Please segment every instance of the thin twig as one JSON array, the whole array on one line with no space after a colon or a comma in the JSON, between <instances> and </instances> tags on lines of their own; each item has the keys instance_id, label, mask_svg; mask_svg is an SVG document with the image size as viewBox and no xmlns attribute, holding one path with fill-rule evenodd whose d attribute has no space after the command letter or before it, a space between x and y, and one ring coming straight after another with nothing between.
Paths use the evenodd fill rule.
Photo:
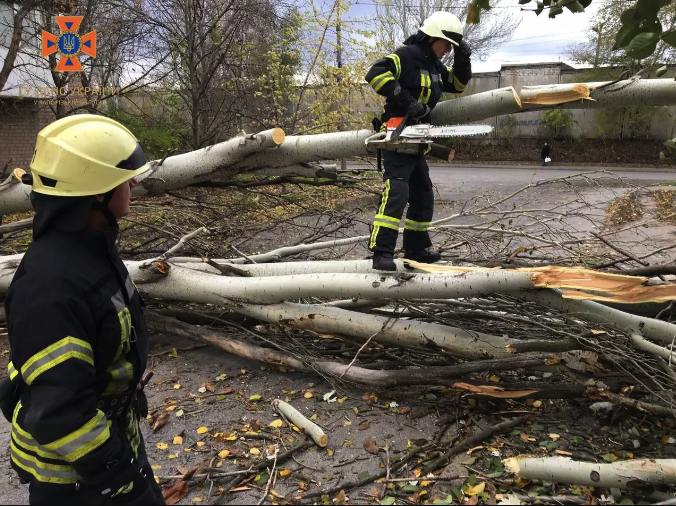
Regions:
<instances>
[{"instance_id":1,"label":"thin twig","mask_svg":"<svg viewBox=\"0 0 676 506\"><path fill-rule=\"evenodd\" d=\"M269 468L267 468L268 474L268 479L265 491L263 495L257 505L261 505L264 501L268 494L276 471L277 454L275 452L275 457L274 459L272 472L271 473Z\"/></svg>"}]
</instances>

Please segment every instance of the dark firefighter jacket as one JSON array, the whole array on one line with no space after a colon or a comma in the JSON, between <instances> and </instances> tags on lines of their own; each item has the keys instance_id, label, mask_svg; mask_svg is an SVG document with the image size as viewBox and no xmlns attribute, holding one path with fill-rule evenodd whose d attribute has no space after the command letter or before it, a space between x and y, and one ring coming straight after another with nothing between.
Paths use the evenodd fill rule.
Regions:
<instances>
[{"instance_id":1,"label":"dark firefighter jacket","mask_svg":"<svg viewBox=\"0 0 676 506\"><path fill-rule=\"evenodd\" d=\"M13 414L10 451L12 465L22 478L41 484L70 484L104 471L106 463L129 443L137 457L140 440L138 415L130 408L139 380L145 370L148 350L148 332L142 312L143 302L133 284L115 246L118 228L97 232L88 230L72 233L52 228L30 245L14 277L5 302L11 351L9 374L13 381L19 382L21 393Z\"/></svg>"},{"instance_id":2,"label":"dark firefighter jacket","mask_svg":"<svg viewBox=\"0 0 676 506\"><path fill-rule=\"evenodd\" d=\"M436 106L443 92L456 93L462 93L472 76L470 63L461 66L454 63L453 69L445 66L436 56L427 42L420 42L400 47L393 53L377 61L368 72L365 79L374 90L387 99L381 119L385 124L391 117L404 116L410 97L426 105L432 109Z\"/></svg>"}]
</instances>

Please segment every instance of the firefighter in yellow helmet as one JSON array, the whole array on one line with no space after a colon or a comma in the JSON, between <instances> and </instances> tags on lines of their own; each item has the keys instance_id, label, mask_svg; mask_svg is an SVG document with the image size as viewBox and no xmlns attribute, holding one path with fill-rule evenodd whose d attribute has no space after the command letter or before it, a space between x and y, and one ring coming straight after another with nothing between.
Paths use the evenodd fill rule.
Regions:
<instances>
[{"instance_id":1,"label":"firefighter in yellow helmet","mask_svg":"<svg viewBox=\"0 0 676 506\"><path fill-rule=\"evenodd\" d=\"M117 122L98 115L74 115L56 121L39 132L29 174L24 175L24 183L32 185L31 202L35 210L32 241L19 266L8 291L5 304L11 353L7 379L3 385L0 408L12 424L10 447L11 465L29 487L30 504L165 504L146 455L138 420L148 413L142 389L148 354L148 332L142 309L144 305L117 251L118 220L129 212L131 190L139 184L135 178L148 169L142 147L130 131Z\"/></svg>"},{"instance_id":2,"label":"firefighter in yellow helmet","mask_svg":"<svg viewBox=\"0 0 676 506\"><path fill-rule=\"evenodd\" d=\"M377 93L386 98L383 115L375 124L386 124L391 117L403 117L408 113L410 123L429 123L431 111L439 101L443 92L462 93L472 76L470 59L471 50L463 38L462 23L451 13L439 11L434 13L424 21L418 32L404 41L404 45L375 63L368 72L365 79ZM436 263L442 256L431 248L432 244L427 231L433 215L434 200L433 189L424 152L419 151L411 153L407 150L383 150L384 179L385 185L380 204L374 219L369 248L373 253L373 269L393 271L397 269L393 258L400 224L407 202L408 208L404 225L403 244L405 258L426 263ZM445 66L440 59L454 50L453 68Z\"/></svg>"}]
</instances>

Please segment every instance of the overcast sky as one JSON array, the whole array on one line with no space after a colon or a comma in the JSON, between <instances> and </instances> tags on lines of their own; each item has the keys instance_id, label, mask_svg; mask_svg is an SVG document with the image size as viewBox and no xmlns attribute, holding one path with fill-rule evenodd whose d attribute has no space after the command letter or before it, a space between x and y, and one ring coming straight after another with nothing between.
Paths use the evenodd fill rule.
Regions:
<instances>
[{"instance_id":1,"label":"overcast sky","mask_svg":"<svg viewBox=\"0 0 676 506\"><path fill-rule=\"evenodd\" d=\"M513 35L513 39L485 61L473 60L473 72L480 72L499 70L502 63L522 63L562 61L570 62L566 60L568 46L577 42L582 42L586 40L591 18L598 8L599 0L595 0L586 12L574 14L565 9L563 13L553 19L547 18L547 10L537 17L534 12L521 12L517 0L503 0L499 5L500 11L515 13L521 17L521 23ZM354 0L348 17L372 16L375 12L374 0ZM536 2L522 7L532 9Z\"/></svg>"}]
</instances>

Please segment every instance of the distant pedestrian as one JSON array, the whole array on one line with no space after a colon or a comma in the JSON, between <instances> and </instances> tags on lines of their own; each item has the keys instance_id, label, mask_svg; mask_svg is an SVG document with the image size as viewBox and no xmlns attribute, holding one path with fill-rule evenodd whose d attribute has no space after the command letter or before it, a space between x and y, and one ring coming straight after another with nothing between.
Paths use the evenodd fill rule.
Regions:
<instances>
[{"instance_id":1,"label":"distant pedestrian","mask_svg":"<svg viewBox=\"0 0 676 506\"><path fill-rule=\"evenodd\" d=\"M545 141L541 152L542 164L542 166L547 166L548 163L551 162L550 153L550 146L547 141Z\"/></svg>"}]
</instances>

